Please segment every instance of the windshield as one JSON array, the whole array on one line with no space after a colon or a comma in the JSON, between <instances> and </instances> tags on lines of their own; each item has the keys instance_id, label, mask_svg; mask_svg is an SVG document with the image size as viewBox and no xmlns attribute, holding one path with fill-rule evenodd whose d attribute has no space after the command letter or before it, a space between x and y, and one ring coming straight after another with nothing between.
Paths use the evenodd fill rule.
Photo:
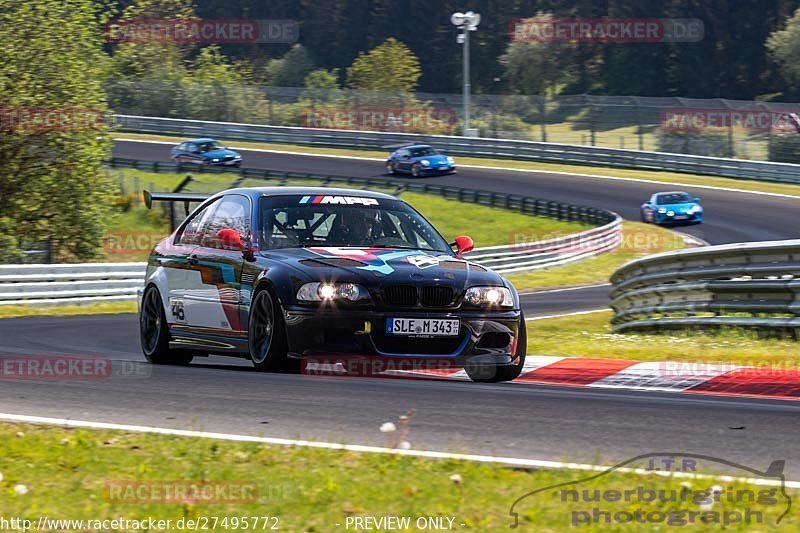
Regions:
<instances>
[{"instance_id":1,"label":"windshield","mask_svg":"<svg viewBox=\"0 0 800 533\"><path fill-rule=\"evenodd\" d=\"M222 145L216 141L211 141L209 142L200 143L198 147L199 152L203 153L215 150L222 149Z\"/></svg>"},{"instance_id":2,"label":"windshield","mask_svg":"<svg viewBox=\"0 0 800 533\"><path fill-rule=\"evenodd\" d=\"M410 152L412 157L418 157L431 156L438 155L438 151L430 147L426 146L422 147L410 148Z\"/></svg>"},{"instance_id":3,"label":"windshield","mask_svg":"<svg viewBox=\"0 0 800 533\"><path fill-rule=\"evenodd\" d=\"M693 198L689 195L685 193L671 193L667 194L662 194L657 196L657 204L660 205L674 204L692 202Z\"/></svg>"},{"instance_id":4,"label":"windshield","mask_svg":"<svg viewBox=\"0 0 800 533\"><path fill-rule=\"evenodd\" d=\"M312 247L374 247L416 249L453 253L448 244L429 222L407 204L401 200L332 195L318 195L306 196L294 195L287 196L264 197L261 201L261 246L265 249Z\"/></svg>"}]
</instances>

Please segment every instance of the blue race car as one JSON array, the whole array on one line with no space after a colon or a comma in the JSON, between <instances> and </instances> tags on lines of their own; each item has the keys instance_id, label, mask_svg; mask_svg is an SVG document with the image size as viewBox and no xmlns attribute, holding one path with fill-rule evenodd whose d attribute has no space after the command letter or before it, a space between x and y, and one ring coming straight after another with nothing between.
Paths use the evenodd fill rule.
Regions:
<instances>
[{"instance_id":1,"label":"blue race car","mask_svg":"<svg viewBox=\"0 0 800 533\"><path fill-rule=\"evenodd\" d=\"M172 148L171 153L171 159L177 163L193 163L203 165L240 167L242 160L241 155L221 145L218 141L208 138L187 140Z\"/></svg>"},{"instance_id":2,"label":"blue race car","mask_svg":"<svg viewBox=\"0 0 800 533\"><path fill-rule=\"evenodd\" d=\"M417 144L399 147L390 154L386 162L386 169L389 174L402 173L408 173L415 177L435 174L452 173L456 172L454 158L443 154L429 145Z\"/></svg>"},{"instance_id":3,"label":"blue race car","mask_svg":"<svg viewBox=\"0 0 800 533\"><path fill-rule=\"evenodd\" d=\"M657 224L674 223L702 223L703 209L700 198L694 197L685 192L660 192L653 194L649 200L640 206L641 221Z\"/></svg>"}]
</instances>

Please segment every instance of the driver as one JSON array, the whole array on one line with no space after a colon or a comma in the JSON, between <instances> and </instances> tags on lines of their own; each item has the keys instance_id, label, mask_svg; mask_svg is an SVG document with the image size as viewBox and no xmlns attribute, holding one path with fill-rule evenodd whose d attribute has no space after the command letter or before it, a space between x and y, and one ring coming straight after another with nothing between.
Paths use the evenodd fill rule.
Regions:
<instances>
[{"instance_id":1,"label":"driver","mask_svg":"<svg viewBox=\"0 0 800 533\"><path fill-rule=\"evenodd\" d=\"M376 210L352 208L348 208L338 215L337 220L338 224L336 238L337 244L341 246L363 246L371 244L378 235L379 221L380 213Z\"/></svg>"}]
</instances>

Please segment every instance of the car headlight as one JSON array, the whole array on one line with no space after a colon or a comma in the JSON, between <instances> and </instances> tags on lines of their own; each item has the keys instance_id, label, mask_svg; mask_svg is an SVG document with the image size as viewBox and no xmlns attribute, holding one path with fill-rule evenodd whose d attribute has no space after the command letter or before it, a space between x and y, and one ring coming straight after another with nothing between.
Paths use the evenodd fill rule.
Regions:
<instances>
[{"instance_id":1,"label":"car headlight","mask_svg":"<svg viewBox=\"0 0 800 533\"><path fill-rule=\"evenodd\" d=\"M430 166L430 161L424 159L419 162L424 166Z\"/></svg>"},{"instance_id":2,"label":"car headlight","mask_svg":"<svg viewBox=\"0 0 800 533\"><path fill-rule=\"evenodd\" d=\"M484 286L478 286L476 287L471 287L466 291L464 299L471 305L480 306L488 306L513 307L513 300L511 292L508 288L504 287Z\"/></svg>"},{"instance_id":3,"label":"car headlight","mask_svg":"<svg viewBox=\"0 0 800 533\"><path fill-rule=\"evenodd\" d=\"M691 214L702 212L702 207L698 205L694 205L687 211Z\"/></svg>"},{"instance_id":4,"label":"car headlight","mask_svg":"<svg viewBox=\"0 0 800 533\"><path fill-rule=\"evenodd\" d=\"M659 214L665 214L667 211L667 209L665 208L659 208L658 211Z\"/></svg>"},{"instance_id":5,"label":"car headlight","mask_svg":"<svg viewBox=\"0 0 800 533\"><path fill-rule=\"evenodd\" d=\"M673 216L675 215L674 211L668 211L667 214L669 216Z\"/></svg>"},{"instance_id":6,"label":"car headlight","mask_svg":"<svg viewBox=\"0 0 800 533\"><path fill-rule=\"evenodd\" d=\"M237 154L234 157L234 159L241 159L241 155Z\"/></svg>"},{"instance_id":7,"label":"car headlight","mask_svg":"<svg viewBox=\"0 0 800 533\"><path fill-rule=\"evenodd\" d=\"M315 282L302 285L298 291L296 297L298 301L305 302L315 302L340 300L356 301L370 299L369 292L363 287L359 285L351 283L326 283Z\"/></svg>"},{"instance_id":8,"label":"car headlight","mask_svg":"<svg viewBox=\"0 0 800 533\"><path fill-rule=\"evenodd\" d=\"M455 163L455 161L453 157L447 156L446 159L448 163L453 164Z\"/></svg>"},{"instance_id":9,"label":"car headlight","mask_svg":"<svg viewBox=\"0 0 800 533\"><path fill-rule=\"evenodd\" d=\"M213 158L212 161L213 162L218 162L221 160L217 158Z\"/></svg>"}]
</instances>

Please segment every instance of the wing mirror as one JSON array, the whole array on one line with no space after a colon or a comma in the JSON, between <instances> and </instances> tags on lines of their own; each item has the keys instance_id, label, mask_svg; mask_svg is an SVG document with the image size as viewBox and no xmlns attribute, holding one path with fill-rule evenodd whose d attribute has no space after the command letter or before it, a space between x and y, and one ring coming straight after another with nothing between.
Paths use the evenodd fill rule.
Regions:
<instances>
[{"instance_id":1,"label":"wing mirror","mask_svg":"<svg viewBox=\"0 0 800 533\"><path fill-rule=\"evenodd\" d=\"M455 241L452 245L456 246L457 255L460 256L473 250L474 248L474 242L472 238L466 235L456 236Z\"/></svg>"},{"instance_id":2,"label":"wing mirror","mask_svg":"<svg viewBox=\"0 0 800 533\"><path fill-rule=\"evenodd\" d=\"M697 204L701 203L701 198L697 197L693 198L694 202L699 203Z\"/></svg>"}]
</instances>

